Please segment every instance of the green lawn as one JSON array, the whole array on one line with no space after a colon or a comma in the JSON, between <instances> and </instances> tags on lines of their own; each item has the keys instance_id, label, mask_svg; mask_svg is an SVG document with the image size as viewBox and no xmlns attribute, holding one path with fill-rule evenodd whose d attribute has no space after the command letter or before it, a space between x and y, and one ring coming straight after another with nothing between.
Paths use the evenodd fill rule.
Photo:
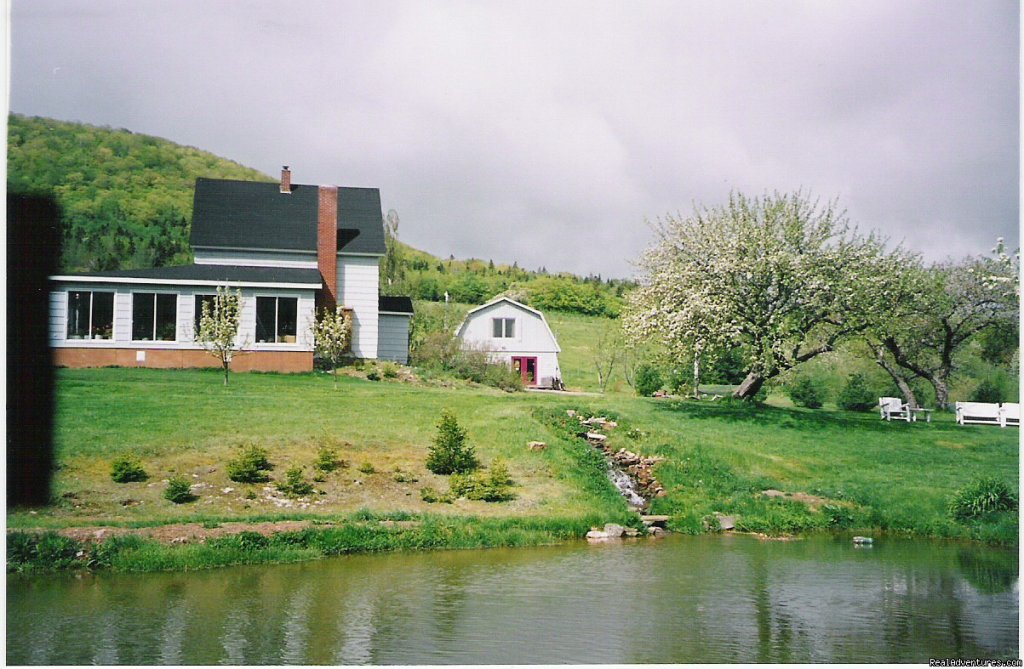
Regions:
<instances>
[{"instance_id":1,"label":"green lawn","mask_svg":"<svg viewBox=\"0 0 1024 669\"><path fill-rule=\"evenodd\" d=\"M104 370L59 370L54 504L35 513L16 511L7 516L11 527L161 523L193 520L339 517L363 509L375 513L405 512L487 517L576 518L621 518L627 508L586 470L583 442L562 436L552 419L572 407L618 416L621 426L609 433L612 446L666 458L654 471L669 494L654 501L652 512L670 514L677 530L696 532L714 511L737 516L739 529L779 534L821 528L878 529L1016 543L1017 513L1002 513L968 524L951 521L945 509L952 492L980 476L999 477L1018 491L1018 429L987 426L957 426L949 415L939 415L932 424L882 423L875 414L738 405L727 402L644 399L621 393L584 397L529 393L509 394L482 387L447 387L342 378L336 391L328 375L235 374L225 389L216 371ZM517 484L515 501L502 503L460 500L451 505L420 500L423 485L446 490L447 478L430 474L423 465L442 407L453 410L485 465L498 455L506 459ZM254 441L270 449L276 480L292 464L309 468L321 444L335 444L351 465L316 485L325 493L285 507L273 501L267 485L229 482L224 469L236 446ZM126 452L138 454L151 478L143 483L115 484L109 478L111 460ZM179 506L162 499L165 478L178 473L201 485L197 502ZM760 492L768 488L809 495L811 503L765 498ZM547 451L528 451L531 439L548 442ZM373 474L357 471L364 462L373 466Z\"/></svg>"}]
</instances>

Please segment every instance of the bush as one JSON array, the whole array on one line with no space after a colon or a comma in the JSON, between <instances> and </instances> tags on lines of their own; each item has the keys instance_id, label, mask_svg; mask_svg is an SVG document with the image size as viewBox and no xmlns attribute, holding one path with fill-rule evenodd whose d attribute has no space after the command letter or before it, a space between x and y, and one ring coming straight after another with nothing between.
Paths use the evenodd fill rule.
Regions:
<instances>
[{"instance_id":1,"label":"bush","mask_svg":"<svg viewBox=\"0 0 1024 669\"><path fill-rule=\"evenodd\" d=\"M809 376L801 376L793 382L786 386L786 392L795 405L813 409L821 408L825 399L825 391L823 386L816 380Z\"/></svg>"},{"instance_id":2,"label":"bush","mask_svg":"<svg viewBox=\"0 0 1024 669\"><path fill-rule=\"evenodd\" d=\"M180 504L193 501L197 497L191 493L191 484L189 480L181 476L174 476L169 479L168 486L164 493L164 498L176 504Z\"/></svg>"},{"instance_id":3,"label":"bush","mask_svg":"<svg viewBox=\"0 0 1024 669\"><path fill-rule=\"evenodd\" d=\"M1017 498L1003 481L988 477L983 477L975 480L955 493L951 499L948 508L949 513L955 520L962 521L981 516L994 511L1013 510L1017 508L1018 502Z\"/></svg>"},{"instance_id":4,"label":"bush","mask_svg":"<svg viewBox=\"0 0 1024 669\"><path fill-rule=\"evenodd\" d=\"M638 395L645 397L649 397L662 388L663 382L660 372L651 364L647 363L643 363L635 369L634 387Z\"/></svg>"},{"instance_id":5,"label":"bush","mask_svg":"<svg viewBox=\"0 0 1024 669\"><path fill-rule=\"evenodd\" d=\"M390 379L397 378L398 374L398 366L394 362L386 361L381 366L381 373L383 378Z\"/></svg>"},{"instance_id":6,"label":"bush","mask_svg":"<svg viewBox=\"0 0 1024 669\"><path fill-rule=\"evenodd\" d=\"M837 399L838 404L843 410L864 412L874 409L877 404L877 394L869 387L866 379L863 374L855 373L850 376Z\"/></svg>"},{"instance_id":7,"label":"bush","mask_svg":"<svg viewBox=\"0 0 1024 669\"><path fill-rule=\"evenodd\" d=\"M430 448L426 462L426 467L435 474L449 474L473 471L479 467L479 462L476 457L473 447L465 444L465 431L458 423L454 415L448 409L442 410L437 433Z\"/></svg>"},{"instance_id":8,"label":"bush","mask_svg":"<svg viewBox=\"0 0 1024 669\"><path fill-rule=\"evenodd\" d=\"M488 473L479 472L467 473L454 473L450 479L450 496L454 498L464 497L471 500L494 502L507 501L515 498L510 488L513 483L507 467L501 459L495 459Z\"/></svg>"},{"instance_id":9,"label":"bush","mask_svg":"<svg viewBox=\"0 0 1024 669\"><path fill-rule=\"evenodd\" d=\"M348 466L347 462L338 458L337 450L333 446L325 445L320 448L313 466L317 470L323 472L330 472L340 468L344 468Z\"/></svg>"},{"instance_id":10,"label":"bush","mask_svg":"<svg viewBox=\"0 0 1024 669\"><path fill-rule=\"evenodd\" d=\"M509 392L515 392L523 390L524 387L521 375L510 368L502 364L486 364L483 381L487 385Z\"/></svg>"},{"instance_id":11,"label":"bush","mask_svg":"<svg viewBox=\"0 0 1024 669\"><path fill-rule=\"evenodd\" d=\"M970 397L970 401L974 402L995 403L999 403L1004 400L1002 388L996 383L989 379L985 379L977 387Z\"/></svg>"},{"instance_id":12,"label":"bush","mask_svg":"<svg viewBox=\"0 0 1024 669\"><path fill-rule=\"evenodd\" d=\"M288 469L285 473L285 481L276 483L275 487L280 491L291 497L298 497L308 495L312 493L314 489L311 483L305 480L302 468L296 466Z\"/></svg>"},{"instance_id":13,"label":"bush","mask_svg":"<svg viewBox=\"0 0 1024 669\"><path fill-rule=\"evenodd\" d=\"M254 444L248 444L241 448L237 457L227 463L227 469L228 477L234 481L244 483L253 483L269 481L269 477L265 472L273 468L268 459L268 451Z\"/></svg>"},{"instance_id":14,"label":"bush","mask_svg":"<svg viewBox=\"0 0 1024 669\"><path fill-rule=\"evenodd\" d=\"M381 377L376 369L371 369L366 375L367 380L374 381L380 381Z\"/></svg>"},{"instance_id":15,"label":"bush","mask_svg":"<svg viewBox=\"0 0 1024 669\"><path fill-rule=\"evenodd\" d=\"M140 482L148 479L148 475L144 470L138 459L130 455L125 455L113 461L111 468L111 477L114 482L122 483L133 482Z\"/></svg>"},{"instance_id":16,"label":"bush","mask_svg":"<svg viewBox=\"0 0 1024 669\"><path fill-rule=\"evenodd\" d=\"M365 474L372 474L376 472L375 468L372 463L368 462L364 462L358 467L358 471Z\"/></svg>"},{"instance_id":17,"label":"bush","mask_svg":"<svg viewBox=\"0 0 1024 669\"><path fill-rule=\"evenodd\" d=\"M421 499L428 503L442 502L451 504L453 500L450 493L441 494L435 489L429 486L425 486L420 491Z\"/></svg>"}]
</instances>

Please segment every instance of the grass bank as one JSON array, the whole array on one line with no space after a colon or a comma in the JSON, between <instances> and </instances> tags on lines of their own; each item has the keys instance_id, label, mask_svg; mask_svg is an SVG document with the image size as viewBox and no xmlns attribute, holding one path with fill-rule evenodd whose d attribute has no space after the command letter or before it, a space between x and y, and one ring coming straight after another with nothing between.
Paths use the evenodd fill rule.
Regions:
<instances>
[{"instance_id":1,"label":"grass bank","mask_svg":"<svg viewBox=\"0 0 1024 669\"><path fill-rule=\"evenodd\" d=\"M168 545L144 537L124 540L115 560L84 544L72 546L78 560L119 569L172 569L256 561L289 561L331 554L326 537L346 536L351 548L364 540L366 550L531 545L582 536L591 525L630 520L629 508L603 475L603 459L577 435L565 412L570 408L617 417L621 426L607 433L611 446L663 459L653 470L666 493L653 501L651 512L671 516L670 527L690 534L714 529L716 513L734 517L739 530L778 534L825 530L871 530L1017 544L1018 512L1004 511L959 521L947 512L952 494L979 477L999 478L1018 493L1018 430L985 426L957 426L950 415L938 415L931 424L883 423L873 414L644 398L614 392L594 397L502 392L482 387L441 387L388 380L340 379L337 391L328 375L238 374L225 389L216 371L103 369L58 371L55 456L57 464L50 506L9 511L8 528L32 531L84 529L70 540L89 539L85 528L156 528L188 523L210 527L228 523L306 522L302 542L285 545L276 540L241 552L225 537L214 537L205 544ZM453 410L484 466L504 458L515 483L513 500L499 503L460 499L448 504L423 500L421 488L448 489L448 478L430 473L424 465L441 409ZM252 442L266 449L274 466L263 484L230 481L225 466L241 446ZM138 457L149 477L143 481L117 484L110 479L112 461L126 453ZM315 490L305 497L288 497L274 487L291 467L300 467ZM345 465L314 480L313 461L323 445L334 447ZM175 475L191 480L196 500L175 505L162 496ZM47 554L29 546L18 560L45 562ZM391 527L379 521L411 520L419 525ZM544 450L528 450L529 441L545 441Z\"/></svg>"}]
</instances>

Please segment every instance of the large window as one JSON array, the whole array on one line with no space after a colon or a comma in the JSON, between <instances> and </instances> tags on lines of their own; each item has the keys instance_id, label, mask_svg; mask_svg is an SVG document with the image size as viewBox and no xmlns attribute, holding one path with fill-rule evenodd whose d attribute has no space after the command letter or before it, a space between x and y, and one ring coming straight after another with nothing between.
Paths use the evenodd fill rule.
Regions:
<instances>
[{"instance_id":1,"label":"large window","mask_svg":"<svg viewBox=\"0 0 1024 669\"><path fill-rule=\"evenodd\" d=\"M492 318L493 330L493 338L515 338L515 318Z\"/></svg>"},{"instance_id":2,"label":"large window","mask_svg":"<svg viewBox=\"0 0 1024 669\"><path fill-rule=\"evenodd\" d=\"M68 298L67 339L111 339L113 332L113 308L114 292L84 291L69 291Z\"/></svg>"},{"instance_id":3,"label":"large window","mask_svg":"<svg viewBox=\"0 0 1024 669\"><path fill-rule=\"evenodd\" d=\"M281 297L257 297L256 304L256 343L295 343L297 334L297 298Z\"/></svg>"},{"instance_id":4,"label":"large window","mask_svg":"<svg viewBox=\"0 0 1024 669\"><path fill-rule=\"evenodd\" d=\"M132 308L132 339L136 341L176 341L177 295L168 293L134 293Z\"/></svg>"}]
</instances>

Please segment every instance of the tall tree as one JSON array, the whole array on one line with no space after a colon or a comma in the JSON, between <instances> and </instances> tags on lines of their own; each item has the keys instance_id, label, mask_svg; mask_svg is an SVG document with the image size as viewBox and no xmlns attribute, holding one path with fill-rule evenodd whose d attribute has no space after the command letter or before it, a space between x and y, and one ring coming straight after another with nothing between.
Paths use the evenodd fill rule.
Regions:
<instances>
[{"instance_id":1,"label":"tall tree","mask_svg":"<svg viewBox=\"0 0 1024 669\"><path fill-rule=\"evenodd\" d=\"M747 375L733 395L751 400L768 379L832 349L840 340L868 329L901 295L895 269L913 260L900 249L887 253L883 241L872 235L860 236L833 202L822 205L799 193L752 198L733 193L724 207L697 209L689 218L668 217L655 223L656 243L640 258L641 285L630 297L625 326L634 340L658 340L678 360L706 359L713 352L740 345L748 354Z\"/></svg>"},{"instance_id":2,"label":"tall tree","mask_svg":"<svg viewBox=\"0 0 1024 669\"><path fill-rule=\"evenodd\" d=\"M390 209L383 222L385 237L385 255L380 266L381 284L387 294L392 294L393 290L397 289L405 274L405 264L403 250L398 238L398 232L400 221L397 211Z\"/></svg>"},{"instance_id":3,"label":"tall tree","mask_svg":"<svg viewBox=\"0 0 1024 669\"><path fill-rule=\"evenodd\" d=\"M225 386L229 385L229 368L234 355L244 347L245 343L238 338L239 331L241 304L241 290L232 291L225 286L218 287L213 299L203 302L199 326L194 339L209 353L219 360L223 369Z\"/></svg>"},{"instance_id":4,"label":"tall tree","mask_svg":"<svg viewBox=\"0 0 1024 669\"><path fill-rule=\"evenodd\" d=\"M910 279L920 288L911 301L915 311L896 319L888 319L868 337L880 366L888 372L911 403L917 402L909 387L909 379L922 378L933 386L937 404L944 409L949 401L949 383L958 366L960 354L967 343L984 331L999 327L1012 327L1019 317L1019 283L1017 266L997 247L996 258L974 257L958 262L938 263L925 270L921 280ZM918 272L913 268L904 269L904 276Z\"/></svg>"}]
</instances>

